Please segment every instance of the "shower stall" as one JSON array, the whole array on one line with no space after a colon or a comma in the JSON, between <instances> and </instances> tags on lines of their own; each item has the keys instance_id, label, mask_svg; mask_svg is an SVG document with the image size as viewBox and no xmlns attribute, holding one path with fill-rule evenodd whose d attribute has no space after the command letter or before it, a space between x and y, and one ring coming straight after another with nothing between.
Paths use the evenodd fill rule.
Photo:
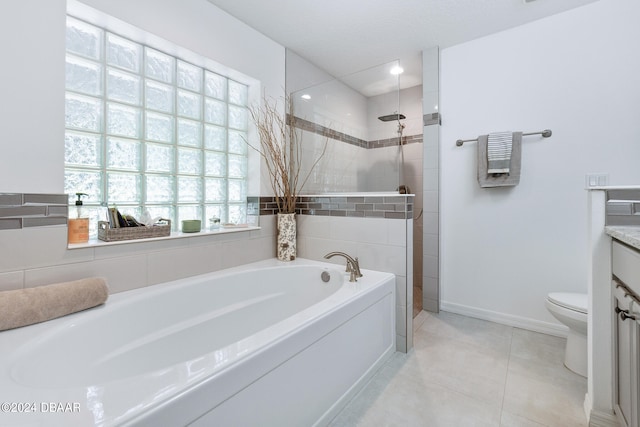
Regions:
<instances>
[{"instance_id":1,"label":"shower stall","mask_svg":"<svg viewBox=\"0 0 640 427\"><path fill-rule=\"evenodd\" d=\"M337 79L328 76L307 86L299 84L301 88L290 92L297 126L304 136L301 174L305 176L328 139L328 145L325 154L313 170L303 190L303 194L362 193L389 193L413 195L412 229L413 253L413 312L418 313L422 308L422 231L423 170L422 163L423 114L422 109L422 86L416 86L400 90L399 77L389 71L399 64L395 61ZM287 81L294 77L287 73Z\"/></svg>"}]
</instances>

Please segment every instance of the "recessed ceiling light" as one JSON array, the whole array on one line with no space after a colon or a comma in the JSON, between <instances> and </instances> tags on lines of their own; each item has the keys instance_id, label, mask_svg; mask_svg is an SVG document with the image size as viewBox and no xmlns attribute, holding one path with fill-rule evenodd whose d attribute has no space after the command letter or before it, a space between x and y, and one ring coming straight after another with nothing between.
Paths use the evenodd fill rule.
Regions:
<instances>
[{"instance_id":1,"label":"recessed ceiling light","mask_svg":"<svg viewBox=\"0 0 640 427\"><path fill-rule=\"evenodd\" d=\"M390 71L391 74L394 75L398 75L403 73L404 71L404 69L402 67L398 66L394 66Z\"/></svg>"},{"instance_id":2,"label":"recessed ceiling light","mask_svg":"<svg viewBox=\"0 0 640 427\"><path fill-rule=\"evenodd\" d=\"M308 94L304 94L300 96L302 97L301 98L306 100L310 100L311 98L312 97Z\"/></svg>"}]
</instances>

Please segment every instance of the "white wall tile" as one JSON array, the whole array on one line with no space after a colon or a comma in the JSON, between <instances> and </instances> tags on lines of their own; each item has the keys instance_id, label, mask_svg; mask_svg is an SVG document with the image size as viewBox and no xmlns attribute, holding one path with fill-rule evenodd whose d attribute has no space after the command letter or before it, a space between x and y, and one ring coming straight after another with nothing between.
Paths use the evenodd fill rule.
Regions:
<instances>
[{"instance_id":1,"label":"white wall tile","mask_svg":"<svg viewBox=\"0 0 640 427\"><path fill-rule=\"evenodd\" d=\"M220 245L211 246L192 246L161 251L147 254L148 270L147 284L156 284L209 272L219 270L221 265L222 250Z\"/></svg>"},{"instance_id":2,"label":"white wall tile","mask_svg":"<svg viewBox=\"0 0 640 427\"><path fill-rule=\"evenodd\" d=\"M413 347L413 330L414 332L413 323L413 304L411 304L406 307L405 320L406 339L407 351L411 350Z\"/></svg>"},{"instance_id":3,"label":"white wall tile","mask_svg":"<svg viewBox=\"0 0 640 427\"><path fill-rule=\"evenodd\" d=\"M0 273L0 291L4 291L22 289L24 284L24 275L23 271L16 271L12 272Z\"/></svg>"},{"instance_id":4,"label":"white wall tile","mask_svg":"<svg viewBox=\"0 0 640 427\"><path fill-rule=\"evenodd\" d=\"M399 306L407 306L407 300L408 296L407 291L408 287L407 286L407 281L405 276L400 276L396 275L396 304Z\"/></svg>"},{"instance_id":5,"label":"white wall tile","mask_svg":"<svg viewBox=\"0 0 640 427\"><path fill-rule=\"evenodd\" d=\"M423 255L423 263L424 275L428 277L439 278L439 258L436 256Z\"/></svg>"},{"instance_id":6,"label":"white wall tile","mask_svg":"<svg viewBox=\"0 0 640 427\"><path fill-rule=\"evenodd\" d=\"M382 221L386 224L387 232L387 244L395 246L401 246L403 247L407 245L407 221L403 219L387 219Z\"/></svg>"},{"instance_id":7,"label":"white wall tile","mask_svg":"<svg viewBox=\"0 0 640 427\"><path fill-rule=\"evenodd\" d=\"M395 275L407 276L406 267L406 261L407 257L406 248L397 246L379 245L363 243L357 243L357 251L356 253L360 260L361 267L376 270L394 273Z\"/></svg>"},{"instance_id":8,"label":"white wall tile","mask_svg":"<svg viewBox=\"0 0 640 427\"><path fill-rule=\"evenodd\" d=\"M260 217L259 224L261 230L252 231L252 237L255 237L256 234L262 237L268 236L272 236L276 234L276 215L264 215ZM297 216L297 218L301 218L303 216Z\"/></svg>"},{"instance_id":9,"label":"white wall tile","mask_svg":"<svg viewBox=\"0 0 640 427\"><path fill-rule=\"evenodd\" d=\"M23 242L23 230L2 230L2 238L0 238L0 271L10 271L19 269L23 269L27 260L25 250L25 246Z\"/></svg>"},{"instance_id":10,"label":"white wall tile","mask_svg":"<svg viewBox=\"0 0 640 427\"><path fill-rule=\"evenodd\" d=\"M439 187L439 170L435 168L431 168L424 171L423 180L423 191L437 191Z\"/></svg>"},{"instance_id":11,"label":"white wall tile","mask_svg":"<svg viewBox=\"0 0 640 427\"><path fill-rule=\"evenodd\" d=\"M425 212L435 213L439 211L438 191L426 190L423 193L423 207Z\"/></svg>"},{"instance_id":12,"label":"white wall tile","mask_svg":"<svg viewBox=\"0 0 640 427\"><path fill-rule=\"evenodd\" d=\"M406 341L407 333L407 306L402 306L396 305L396 331L397 335L402 336Z\"/></svg>"},{"instance_id":13,"label":"white wall tile","mask_svg":"<svg viewBox=\"0 0 640 427\"><path fill-rule=\"evenodd\" d=\"M147 284L146 255L118 258L112 258L90 262L86 262L25 270L25 287L31 287L80 279L90 277L104 277L107 281L111 293L119 292L146 286Z\"/></svg>"},{"instance_id":14,"label":"white wall tile","mask_svg":"<svg viewBox=\"0 0 640 427\"><path fill-rule=\"evenodd\" d=\"M406 256L407 271L411 273L413 266L413 245L414 225L414 221L411 219L406 221L407 228L406 235L407 235Z\"/></svg>"},{"instance_id":15,"label":"white wall tile","mask_svg":"<svg viewBox=\"0 0 640 427\"><path fill-rule=\"evenodd\" d=\"M425 172L431 169L438 169L439 165L439 148L438 139L427 139L427 135L425 133L423 142L424 150L423 167ZM431 128L436 128L439 126L428 126L423 129L427 130Z\"/></svg>"},{"instance_id":16,"label":"white wall tile","mask_svg":"<svg viewBox=\"0 0 640 427\"><path fill-rule=\"evenodd\" d=\"M297 215L297 232L298 236L325 238L329 236L331 223L330 224L331 217L326 216L306 215Z\"/></svg>"},{"instance_id":17,"label":"white wall tile","mask_svg":"<svg viewBox=\"0 0 640 427\"><path fill-rule=\"evenodd\" d=\"M221 268L227 268L234 267L246 263L247 258L251 258L248 256L249 246L248 241L244 240L239 240L235 241L223 242L221 258L222 263Z\"/></svg>"},{"instance_id":18,"label":"white wall tile","mask_svg":"<svg viewBox=\"0 0 640 427\"><path fill-rule=\"evenodd\" d=\"M95 255L95 259L115 258L133 255L140 255L146 253L150 253L186 247L189 245L188 239L170 239L164 240L138 242L132 241L125 244L102 246L96 246L93 250Z\"/></svg>"},{"instance_id":19,"label":"white wall tile","mask_svg":"<svg viewBox=\"0 0 640 427\"><path fill-rule=\"evenodd\" d=\"M0 240L0 271L7 271L18 270L27 268L79 262L93 259L93 249L85 249L67 250L67 228L62 226L55 226L51 227L40 227L17 230L3 230Z\"/></svg>"},{"instance_id":20,"label":"white wall tile","mask_svg":"<svg viewBox=\"0 0 640 427\"><path fill-rule=\"evenodd\" d=\"M429 234L425 233L423 236L423 255L438 256L439 254L439 236L436 234Z\"/></svg>"},{"instance_id":21,"label":"white wall tile","mask_svg":"<svg viewBox=\"0 0 640 427\"><path fill-rule=\"evenodd\" d=\"M250 243L255 250L259 257L257 260L272 258L276 258L276 240L275 236L269 236L256 239L251 239Z\"/></svg>"},{"instance_id":22,"label":"white wall tile","mask_svg":"<svg viewBox=\"0 0 640 427\"><path fill-rule=\"evenodd\" d=\"M434 277L428 276L425 269L425 273L423 277L423 299L438 300L439 293L438 288L438 279Z\"/></svg>"},{"instance_id":23,"label":"white wall tile","mask_svg":"<svg viewBox=\"0 0 640 427\"><path fill-rule=\"evenodd\" d=\"M364 218L336 217L331 217L329 237L332 239L363 242L379 244L386 244L388 239L388 233L385 219L375 218Z\"/></svg>"},{"instance_id":24,"label":"white wall tile","mask_svg":"<svg viewBox=\"0 0 640 427\"><path fill-rule=\"evenodd\" d=\"M423 226L424 234L428 234L437 235L439 234L439 214L432 212L427 212L426 209L423 213Z\"/></svg>"}]
</instances>

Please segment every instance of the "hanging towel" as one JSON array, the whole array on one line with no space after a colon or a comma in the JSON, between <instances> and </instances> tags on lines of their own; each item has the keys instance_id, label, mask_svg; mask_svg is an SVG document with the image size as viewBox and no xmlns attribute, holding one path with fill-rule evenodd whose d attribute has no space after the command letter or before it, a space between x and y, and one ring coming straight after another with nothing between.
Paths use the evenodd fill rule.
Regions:
<instances>
[{"instance_id":1,"label":"hanging towel","mask_svg":"<svg viewBox=\"0 0 640 427\"><path fill-rule=\"evenodd\" d=\"M508 132L501 132L491 133L488 135L487 148L487 158L488 164L487 171L489 174L502 173L509 173L510 171L511 156L512 152L512 134L509 130Z\"/></svg>"},{"instance_id":2,"label":"hanging towel","mask_svg":"<svg viewBox=\"0 0 640 427\"><path fill-rule=\"evenodd\" d=\"M511 138L512 147L510 155L509 173L488 173L488 141L489 135L482 135L478 137L477 152L477 177L480 187L486 188L491 187L514 186L519 183L521 167L521 150L522 132L513 132Z\"/></svg>"}]
</instances>

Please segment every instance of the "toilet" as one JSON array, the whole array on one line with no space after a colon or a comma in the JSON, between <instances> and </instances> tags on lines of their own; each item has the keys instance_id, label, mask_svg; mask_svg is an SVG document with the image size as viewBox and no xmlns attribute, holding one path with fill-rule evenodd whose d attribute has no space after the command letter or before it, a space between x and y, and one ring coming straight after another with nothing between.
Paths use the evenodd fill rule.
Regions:
<instances>
[{"instance_id":1,"label":"toilet","mask_svg":"<svg viewBox=\"0 0 640 427\"><path fill-rule=\"evenodd\" d=\"M582 376L587 377L587 325L588 319L587 315L588 299L588 295L579 293L549 293L546 300L546 306L550 313L559 321L569 328L565 351L565 366L572 371Z\"/></svg>"}]
</instances>

